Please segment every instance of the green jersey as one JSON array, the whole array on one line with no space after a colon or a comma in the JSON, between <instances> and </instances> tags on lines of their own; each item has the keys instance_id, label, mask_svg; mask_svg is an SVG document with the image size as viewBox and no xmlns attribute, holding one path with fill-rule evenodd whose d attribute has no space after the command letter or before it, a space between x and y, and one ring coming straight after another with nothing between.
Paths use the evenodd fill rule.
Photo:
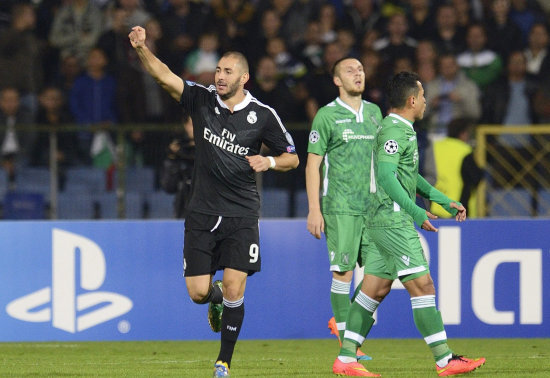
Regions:
<instances>
[{"instance_id":1,"label":"green jersey","mask_svg":"<svg viewBox=\"0 0 550 378\"><path fill-rule=\"evenodd\" d=\"M416 191L419 163L419 158L416 133L411 122L396 114L392 113L384 118L376 140L375 153L376 164L383 162L393 163L397 166L396 177L410 200L414 203L416 198ZM413 217L405 211L387 195L381 185L376 184L376 193L369 198L368 227L401 227L413 223Z\"/></svg>"},{"instance_id":2,"label":"green jersey","mask_svg":"<svg viewBox=\"0 0 550 378\"><path fill-rule=\"evenodd\" d=\"M367 210L367 197L370 190L375 191L372 154L377 130L382 120L382 116L379 106L363 100L360 109L356 112L339 98L318 110L313 122L312 129L309 135L308 153L324 156L322 171L322 213L327 214L365 215Z\"/></svg>"}]
</instances>

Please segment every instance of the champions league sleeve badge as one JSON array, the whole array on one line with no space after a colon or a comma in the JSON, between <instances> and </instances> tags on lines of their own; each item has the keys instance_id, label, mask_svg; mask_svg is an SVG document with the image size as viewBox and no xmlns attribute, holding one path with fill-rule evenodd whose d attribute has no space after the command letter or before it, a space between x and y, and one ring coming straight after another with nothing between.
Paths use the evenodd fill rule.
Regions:
<instances>
[{"instance_id":1,"label":"champions league sleeve badge","mask_svg":"<svg viewBox=\"0 0 550 378\"><path fill-rule=\"evenodd\" d=\"M309 142L313 144L317 143L319 141L320 137L319 132L315 130L312 130L309 135Z\"/></svg>"},{"instance_id":2,"label":"champions league sleeve badge","mask_svg":"<svg viewBox=\"0 0 550 378\"><path fill-rule=\"evenodd\" d=\"M397 141L393 140L387 140L384 145L384 149L386 152L387 153L391 155L395 154L398 150L398 145Z\"/></svg>"}]
</instances>

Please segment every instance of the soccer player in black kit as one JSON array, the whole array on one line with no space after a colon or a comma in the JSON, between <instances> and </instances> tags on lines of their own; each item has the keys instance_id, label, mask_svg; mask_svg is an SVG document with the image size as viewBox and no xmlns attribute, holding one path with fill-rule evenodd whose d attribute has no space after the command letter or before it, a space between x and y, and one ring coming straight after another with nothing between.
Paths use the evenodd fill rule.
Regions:
<instances>
[{"instance_id":1,"label":"soccer player in black kit","mask_svg":"<svg viewBox=\"0 0 550 378\"><path fill-rule=\"evenodd\" d=\"M145 68L160 85L190 113L193 123L196 147L191 196L186 216L183 261L185 279L189 295L194 302L202 304L209 303L209 322L214 331L221 331L221 343L220 352L215 364L214 376L228 376L233 352L244 317L244 294L247 276L260 270L259 231L258 225L260 202L254 174L271 169L285 171L296 168L299 162L292 139L274 110L255 99L244 87L249 78L248 62L240 52L226 52L219 61L215 73L215 84L207 88L192 82L185 82L156 57L146 46L146 33L144 28L135 26L129 34L130 41ZM223 281L212 284L212 276L218 270L223 270ZM274 156L259 156L262 143L269 147Z\"/></svg>"}]
</instances>

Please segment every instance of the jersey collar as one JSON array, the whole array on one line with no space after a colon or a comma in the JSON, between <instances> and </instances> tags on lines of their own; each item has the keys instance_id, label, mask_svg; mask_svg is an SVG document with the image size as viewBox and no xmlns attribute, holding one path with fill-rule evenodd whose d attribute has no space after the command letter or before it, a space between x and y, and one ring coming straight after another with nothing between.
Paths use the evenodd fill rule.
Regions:
<instances>
[{"instance_id":1,"label":"jersey collar","mask_svg":"<svg viewBox=\"0 0 550 378\"><path fill-rule=\"evenodd\" d=\"M390 113L388 116L395 118L396 118L407 125L414 131L414 128L412 123L406 119L401 116L398 115L394 113Z\"/></svg>"},{"instance_id":2,"label":"jersey collar","mask_svg":"<svg viewBox=\"0 0 550 378\"><path fill-rule=\"evenodd\" d=\"M245 97L243 101L238 104L236 104L233 110L233 112L238 111L243 109L250 103L252 99L252 95L251 94L248 90L244 90L245 92ZM222 100L218 94L216 94L217 100L220 106L226 109L230 109L229 108Z\"/></svg>"},{"instance_id":3,"label":"jersey collar","mask_svg":"<svg viewBox=\"0 0 550 378\"><path fill-rule=\"evenodd\" d=\"M362 101L358 112L357 112L351 107L347 104L339 97L336 97L336 102L341 106L347 109L355 115L357 124L358 123L362 123L364 121L363 114L363 108L364 102Z\"/></svg>"}]
</instances>

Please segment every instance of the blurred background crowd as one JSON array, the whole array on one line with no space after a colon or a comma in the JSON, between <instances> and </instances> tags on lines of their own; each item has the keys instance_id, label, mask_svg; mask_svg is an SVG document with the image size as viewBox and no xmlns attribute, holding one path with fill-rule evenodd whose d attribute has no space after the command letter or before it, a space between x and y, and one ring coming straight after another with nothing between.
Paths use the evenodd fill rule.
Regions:
<instances>
[{"instance_id":1,"label":"blurred background crowd","mask_svg":"<svg viewBox=\"0 0 550 378\"><path fill-rule=\"evenodd\" d=\"M19 131L18 125L79 125L78 131L58 133L56 156L59 166L88 165L107 170L113 169L117 142L111 132L116 125L182 123L186 116L176 102L169 98L144 70L129 43L127 35L133 25L146 27L148 47L174 72L186 79L209 85L213 82L216 63L221 53L228 50L242 51L249 59L252 75L247 87L256 98L274 108L293 134L304 165L308 127L318 109L338 96L330 72L333 62L344 56L354 56L364 64L366 76L364 98L387 110L384 85L391 74L404 70L416 71L422 78L428 103L425 119L416 125L422 157L432 141L444 136L451 121L463 118L474 124L527 125L550 123L550 62L549 45L550 1L538 0L154 0L1 0L0 5L0 116L2 165L10 183L15 183L18 166L49 166L49 141L47 133ZM125 159L129 166L161 167L172 137L170 132L155 132L136 129L125 136ZM501 138L497 143L510 146L518 143L517 138Z\"/></svg>"}]
</instances>

